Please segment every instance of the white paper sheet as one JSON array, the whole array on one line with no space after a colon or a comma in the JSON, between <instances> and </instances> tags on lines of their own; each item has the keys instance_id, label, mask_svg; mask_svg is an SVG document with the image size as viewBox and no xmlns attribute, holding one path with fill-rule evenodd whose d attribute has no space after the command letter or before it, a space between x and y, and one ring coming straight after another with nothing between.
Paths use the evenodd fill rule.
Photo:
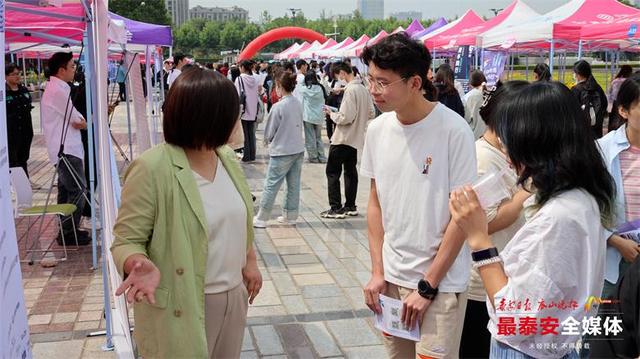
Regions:
<instances>
[{"instance_id":1,"label":"white paper sheet","mask_svg":"<svg viewBox=\"0 0 640 359\"><path fill-rule=\"evenodd\" d=\"M402 301L379 294L379 301L382 308L382 314L376 314L375 321L375 327L384 332L390 335L414 341L420 341L420 332L417 322L411 330L406 329L401 321Z\"/></svg>"}]
</instances>

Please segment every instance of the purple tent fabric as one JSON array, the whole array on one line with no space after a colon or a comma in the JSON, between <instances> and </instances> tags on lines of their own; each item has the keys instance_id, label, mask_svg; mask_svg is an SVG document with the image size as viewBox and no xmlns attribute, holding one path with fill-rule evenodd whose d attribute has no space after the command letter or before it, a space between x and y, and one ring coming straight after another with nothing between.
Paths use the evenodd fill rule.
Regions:
<instances>
[{"instance_id":1,"label":"purple tent fabric","mask_svg":"<svg viewBox=\"0 0 640 359\"><path fill-rule=\"evenodd\" d=\"M415 19L412 22L405 30L406 33L411 36L416 33L424 30L424 28L420 22L419 20Z\"/></svg>"},{"instance_id":2,"label":"purple tent fabric","mask_svg":"<svg viewBox=\"0 0 640 359\"><path fill-rule=\"evenodd\" d=\"M447 20L442 17L435 22L427 28L421 31L412 34L412 38L417 39L422 37L427 34L432 32L446 25L447 24Z\"/></svg>"},{"instance_id":3,"label":"purple tent fabric","mask_svg":"<svg viewBox=\"0 0 640 359\"><path fill-rule=\"evenodd\" d=\"M131 20L111 12L109 12L110 19L120 20L124 21L127 32L128 43L132 44L147 45L172 46L172 38L171 27L169 26L150 24L133 20Z\"/></svg>"}]
</instances>

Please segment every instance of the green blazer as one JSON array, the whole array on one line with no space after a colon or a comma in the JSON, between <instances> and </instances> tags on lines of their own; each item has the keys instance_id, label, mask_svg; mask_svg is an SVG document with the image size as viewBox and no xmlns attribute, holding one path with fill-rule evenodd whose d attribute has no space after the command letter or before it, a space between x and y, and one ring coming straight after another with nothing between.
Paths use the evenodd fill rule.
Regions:
<instances>
[{"instance_id":1,"label":"green blazer","mask_svg":"<svg viewBox=\"0 0 640 359\"><path fill-rule=\"evenodd\" d=\"M148 150L132 163L126 172L122 196L122 200L114 230L115 239L111 247L113 258L121 276L125 260L133 254L142 254L151 259L161 272L161 279L155 294L156 304L138 303L134 305L135 328L134 335L140 354L143 358L206 358L208 354L205 330L205 318L204 283L208 250L207 226L200 193L183 149L169 144L163 144ZM247 209L247 238L237 238L246 242L249 249L253 241L253 208L252 197L242 170L236 160L234 152L225 146L216 151L219 158L242 197Z\"/></svg>"}]
</instances>

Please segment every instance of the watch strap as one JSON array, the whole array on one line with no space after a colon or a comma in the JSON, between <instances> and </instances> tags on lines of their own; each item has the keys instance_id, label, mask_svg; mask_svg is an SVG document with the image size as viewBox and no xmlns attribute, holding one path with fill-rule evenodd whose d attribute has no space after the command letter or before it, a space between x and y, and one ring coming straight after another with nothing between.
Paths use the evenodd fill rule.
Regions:
<instances>
[{"instance_id":1,"label":"watch strap","mask_svg":"<svg viewBox=\"0 0 640 359\"><path fill-rule=\"evenodd\" d=\"M472 258L472 260L475 262L481 261L489 259L500 256L496 247L492 247L483 250L471 252Z\"/></svg>"}]
</instances>

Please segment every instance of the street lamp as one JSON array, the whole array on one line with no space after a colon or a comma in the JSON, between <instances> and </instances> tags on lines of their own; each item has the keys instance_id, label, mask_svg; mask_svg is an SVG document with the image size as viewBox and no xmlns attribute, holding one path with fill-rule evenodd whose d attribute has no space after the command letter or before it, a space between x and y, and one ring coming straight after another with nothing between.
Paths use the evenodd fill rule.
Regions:
<instances>
[{"instance_id":1,"label":"street lamp","mask_svg":"<svg viewBox=\"0 0 640 359\"><path fill-rule=\"evenodd\" d=\"M503 10L502 8L492 8L490 9L494 14L495 17L499 12Z\"/></svg>"},{"instance_id":2,"label":"street lamp","mask_svg":"<svg viewBox=\"0 0 640 359\"><path fill-rule=\"evenodd\" d=\"M323 35L328 36L333 36L335 41L336 39L337 41L337 35L341 33L338 33L337 30L337 26L338 28L337 21L337 20L335 16L333 18L333 22L334 32L332 33L327 33Z\"/></svg>"},{"instance_id":3,"label":"street lamp","mask_svg":"<svg viewBox=\"0 0 640 359\"><path fill-rule=\"evenodd\" d=\"M296 17L296 13L301 11L301 9L299 8L288 8L287 10L291 11L292 13L292 17L294 18Z\"/></svg>"}]
</instances>

